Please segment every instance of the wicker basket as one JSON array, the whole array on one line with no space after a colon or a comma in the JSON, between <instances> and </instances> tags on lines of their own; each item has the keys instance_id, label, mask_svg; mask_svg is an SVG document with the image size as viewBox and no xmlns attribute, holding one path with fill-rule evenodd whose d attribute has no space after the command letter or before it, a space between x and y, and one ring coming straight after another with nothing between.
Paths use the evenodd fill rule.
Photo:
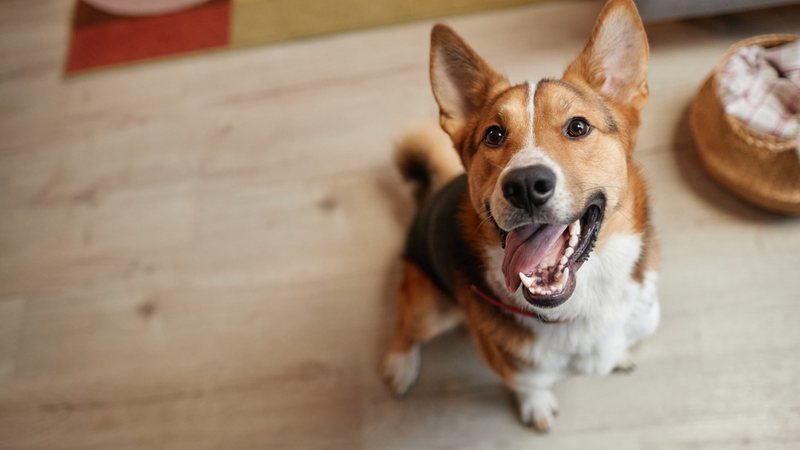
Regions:
<instances>
[{"instance_id":1,"label":"wicker basket","mask_svg":"<svg viewBox=\"0 0 800 450\"><path fill-rule=\"evenodd\" d=\"M693 101L690 116L690 126L697 148L701 163L713 179L745 200L774 212L793 215L800 215L800 159L796 150L797 139L783 140L751 130L734 117L726 114L718 94L718 75L731 54L742 47L757 45L771 47L797 40L800 36L775 34L754 37L736 43L728 50L712 74L705 82Z\"/></svg>"}]
</instances>

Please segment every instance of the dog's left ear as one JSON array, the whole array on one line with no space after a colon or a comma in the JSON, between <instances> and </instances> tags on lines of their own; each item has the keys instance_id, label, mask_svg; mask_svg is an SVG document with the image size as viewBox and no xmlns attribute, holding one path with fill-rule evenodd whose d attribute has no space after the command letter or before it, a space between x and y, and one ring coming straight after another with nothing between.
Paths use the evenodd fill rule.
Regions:
<instances>
[{"instance_id":1,"label":"dog's left ear","mask_svg":"<svg viewBox=\"0 0 800 450\"><path fill-rule=\"evenodd\" d=\"M649 53L647 38L640 16L632 0L609 0L601 12L594 27L591 38L577 58L571 63L564 75L564 79L570 80L581 79L601 93L611 99L640 111L647 99L648 91L646 79Z\"/></svg>"}]
</instances>

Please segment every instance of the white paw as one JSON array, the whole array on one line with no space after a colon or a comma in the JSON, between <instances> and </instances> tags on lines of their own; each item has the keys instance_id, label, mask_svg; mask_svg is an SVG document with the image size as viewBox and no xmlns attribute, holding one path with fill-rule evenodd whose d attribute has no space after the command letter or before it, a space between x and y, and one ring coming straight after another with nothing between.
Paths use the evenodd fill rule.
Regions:
<instances>
[{"instance_id":1,"label":"white paw","mask_svg":"<svg viewBox=\"0 0 800 450\"><path fill-rule=\"evenodd\" d=\"M631 373L636 369L636 365L631 354L628 352L617 364L614 368L613 371L617 373Z\"/></svg>"},{"instance_id":2,"label":"white paw","mask_svg":"<svg viewBox=\"0 0 800 450\"><path fill-rule=\"evenodd\" d=\"M554 395L550 390L525 391L516 392L520 415L522 422L533 427L540 432L548 432L550 429L554 420L558 413L558 406L557 401Z\"/></svg>"},{"instance_id":3,"label":"white paw","mask_svg":"<svg viewBox=\"0 0 800 450\"><path fill-rule=\"evenodd\" d=\"M404 395L417 380L420 370L420 350L417 345L406 353L396 352L391 352L387 354L383 364L383 375L387 384L394 395L400 396Z\"/></svg>"},{"instance_id":4,"label":"white paw","mask_svg":"<svg viewBox=\"0 0 800 450\"><path fill-rule=\"evenodd\" d=\"M579 373L590 375L608 375L624 360L627 349L622 335L620 334L604 341L601 346L592 353L575 358L572 362L572 368Z\"/></svg>"}]
</instances>

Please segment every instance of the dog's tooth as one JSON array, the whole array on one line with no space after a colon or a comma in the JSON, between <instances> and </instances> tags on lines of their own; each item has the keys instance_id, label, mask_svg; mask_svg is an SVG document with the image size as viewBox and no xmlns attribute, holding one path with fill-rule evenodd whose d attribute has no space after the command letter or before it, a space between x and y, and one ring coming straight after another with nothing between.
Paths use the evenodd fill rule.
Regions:
<instances>
[{"instance_id":1,"label":"dog's tooth","mask_svg":"<svg viewBox=\"0 0 800 450\"><path fill-rule=\"evenodd\" d=\"M577 244L579 239L578 234L575 234L571 236L568 243L569 247L573 247Z\"/></svg>"},{"instance_id":2,"label":"dog's tooth","mask_svg":"<svg viewBox=\"0 0 800 450\"><path fill-rule=\"evenodd\" d=\"M574 254L574 250L572 247L568 247L565 251L564 256L568 258Z\"/></svg>"},{"instance_id":3,"label":"dog's tooth","mask_svg":"<svg viewBox=\"0 0 800 450\"><path fill-rule=\"evenodd\" d=\"M566 255L562 256L559 262L560 265L566 265L567 261L568 263L568 257Z\"/></svg>"},{"instance_id":4,"label":"dog's tooth","mask_svg":"<svg viewBox=\"0 0 800 450\"><path fill-rule=\"evenodd\" d=\"M525 275L524 273L520 272L519 277L521 281L526 288L530 288L531 287L533 283L533 279Z\"/></svg>"},{"instance_id":5,"label":"dog's tooth","mask_svg":"<svg viewBox=\"0 0 800 450\"><path fill-rule=\"evenodd\" d=\"M573 235L579 235L581 230L580 221L581 220L576 220L572 225L570 229L570 234Z\"/></svg>"},{"instance_id":6,"label":"dog's tooth","mask_svg":"<svg viewBox=\"0 0 800 450\"><path fill-rule=\"evenodd\" d=\"M569 266L564 269L563 276L563 280L565 281L568 279L570 272Z\"/></svg>"}]
</instances>

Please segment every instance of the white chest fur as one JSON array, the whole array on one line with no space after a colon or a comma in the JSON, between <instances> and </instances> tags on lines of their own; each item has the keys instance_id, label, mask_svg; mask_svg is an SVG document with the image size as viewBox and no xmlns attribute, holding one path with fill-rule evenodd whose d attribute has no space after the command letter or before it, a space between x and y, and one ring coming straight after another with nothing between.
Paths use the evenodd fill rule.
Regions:
<instances>
[{"instance_id":1,"label":"white chest fur","mask_svg":"<svg viewBox=\"0 0 800 450\"><path fill-rule=\"evenodd\" d=\"M659 313L655 290L656 273L648 273L641 284L631 279L631 274L641 251L642 241L640 235L617 235L610 238L600 251L595 251L577 274L577 284L571 299L556 308L538 311L550 318L570 319L567 323L547 324L534 319L516 316L523 324L533 329L536 335L536 341L520 355L539 371L553 374L571 371L590 374L604 374L610 372L625 356L628 348L637 341L653 332L658 322ZM503 253L501 249L488 249L489 269L487 280L495 292L504 292L501 265ZM521 306L528 306L521 293L519 290L508 299Z\"/></svg>"}]
</instances>

